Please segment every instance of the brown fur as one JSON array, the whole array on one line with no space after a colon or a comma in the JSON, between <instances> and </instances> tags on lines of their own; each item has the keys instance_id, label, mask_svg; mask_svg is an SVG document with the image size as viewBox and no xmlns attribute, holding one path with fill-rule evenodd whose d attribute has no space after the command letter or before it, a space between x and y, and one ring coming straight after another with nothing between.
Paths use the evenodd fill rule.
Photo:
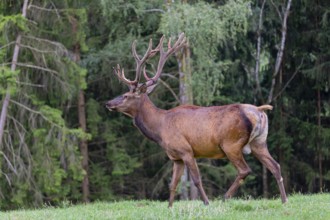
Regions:
<instances>
[{"instance_id":1,"label":"brown fur","mask_svg":"<svg viewBox=\"0 0 330 220\"><path fill-rule=\"evenodd\" d=\"M268 130L268 124L267 115L261 111L273 109L271 105L263 105L258 107L247 104L235 104L222 106L200 107L201 106L187 105L179 106L169 110L158 109L150 100L146 94L134 95L129 93L122 95L129 98L117 98L108 102L107 107L112 110L116 110L132 117L139 130L147 137L153 141L157 142L166 152L169 158L174 162L172 182L170 187L171 193L170 195L169 206L173 204L175 190L185 165L189 167L190 173L194 182L198 189L205 204L209 203L201 182L200 176L196 162L194 158L211 158L216 159L223 158L227 158L231 161L238 171L238 175L234 182L225 195L226 199L231 198L242 182L251 171L244 159L242 152L244 146L249 145L253 154L272 172L278 183L283 203L287 201L278 163L271 157L267 149L266 139Z\"/></svg>"}]
</instances>

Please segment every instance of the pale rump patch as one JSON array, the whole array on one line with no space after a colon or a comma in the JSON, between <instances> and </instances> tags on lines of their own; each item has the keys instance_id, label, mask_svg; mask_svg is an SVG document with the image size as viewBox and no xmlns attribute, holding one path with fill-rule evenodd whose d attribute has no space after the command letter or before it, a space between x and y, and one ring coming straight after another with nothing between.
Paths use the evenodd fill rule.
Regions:
<instances>
[{"instance_id":1,"label":"pale rump patch","mask_svg":"<svg viewBox=\"0 0 330 220\"><path fill-rule=\"evenodd\" d=\"M245 154L250 154L251 153L251 149L249 144L248 144L244 146L242 152Z\"/></svg>"},{"instance_id":2,"label":"pale rump patch","mask_svg":"<svg viewBox=\"0 0 330 220\"><path fill-rule=\"evenodd\" d=\"M243 147L242 152L245 154L250 154L251 152L251 148L249 144L250 142L255 141L262 143L266 141L268 133L268 120L267 115L263 112L258 112L256 115L256 113L252 111L246 110L246 114L251 118L254 118L255 123L253 129L251 133L247 144Z\"/></svg>"}]
</instances>

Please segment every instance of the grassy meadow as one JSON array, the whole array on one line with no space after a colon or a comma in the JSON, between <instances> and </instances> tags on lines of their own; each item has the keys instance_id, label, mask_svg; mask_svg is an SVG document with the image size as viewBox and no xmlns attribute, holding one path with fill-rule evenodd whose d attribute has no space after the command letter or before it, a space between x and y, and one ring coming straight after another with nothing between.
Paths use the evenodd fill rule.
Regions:
<instances>
[{"instance_id":1,"label":"grassy meadow","mask_svg":"<svg viewBox=\"0 0 330 220\"><path fill-rule=\"evenodd\" d=\"M97 202L86 205L72 205L64 202L61 208L50 207L45 207L41 209L29 210L20 210L4 212L0 212L0 220L23 220L27 219L36 220L60 220L115 219L187 219L242 219L247 220L251 219L255 220L260 219L279 219L320 220L330 219L330 194L324 193L325 194L303 195L297 194L289 196L289 203L282 205L279 198L272 200L256 200L234 199L224 202L220 200L215 200L211 201L209 206L204 206L201 201L179 201L175 202L172 209L167 207L167 202L149 201L145 200L137 201L103 202Z\"/></svg>"}]
</instances>

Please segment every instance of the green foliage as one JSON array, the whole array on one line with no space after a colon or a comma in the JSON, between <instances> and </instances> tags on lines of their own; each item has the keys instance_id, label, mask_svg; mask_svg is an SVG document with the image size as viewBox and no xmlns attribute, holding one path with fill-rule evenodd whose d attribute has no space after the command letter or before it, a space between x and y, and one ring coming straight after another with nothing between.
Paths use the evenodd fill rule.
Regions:
<instances>
[{"instance_id":1,"label":"green foliage","mask_svg":"<svg viewBox=\"0 0 330 220\"><path fill-rule=\"evenodd\" d=\"M288 128L291 124L290 122L286 121L287 119L282 116L280 111L276 108L274 111L272 120L278 123L272 123L270 124L268 141L270 146L270 148L275 147L280 148L283 153L283 154L287 155L287 159L289 160L293 150L292 146L294 142L294 138L287 133L287 132L289 128Z\"/></svg>"},{"instance_id":2,"label":"green foliage","mask_svg":"<svg viewBox=\"0 0 330 220\"><path fill-rule=\"evenodd\" d=\"M95 100L91 98L86 102L87 116L87 123L89 130L90 134L93 136L97 136L99 132L99 125L102 121L102 117L100 115L99 110L100 112L100 107L99 103Z\"/></svg>"},{"instance_id":3,"label":"green foliage","mask_svg":"<svg viewBox=\"0 0 330 220\"><path fill-rule=\"evenodd\" d=\"M106 123L107 129L106 127L106 131L110 131L105 133L104 132L104 137L108 144L107 145L107 158L112 164L112 169L111 174L114 176L120 176L128 174L129 174L134 171L133 170L142 165L138 162L137 158L129 155L125 148L131 147L131 143L128 143L125 138L121 138L113 133L111 136L110 132L114 130L116 125L112 123L119 123L114 120L110 120L112 121Z\"/></svg>"},{"instance_id":4,"label":"green foliage","mask_svg":"<svg viewBox=\"0 0 330 220\"><path fill-rule=\"evenodd\" d=\"M76 22L77 28L76 26L77 31L73 37L73 39L71 45L78 44L80 47L80 51L82 52L86 52L88 51L88 47L86 43L86 34L87 28L86 30L87 22L87 14L86 9L80 8L78 9L69 9L65 12L67 13L66 15L68 18L69 22ZM78 21L72 21L72 19L75 20L75 19Z\"/></svg>"},{"instance_id":5,"label":"green foliage","mask_svg":"<svg viewBox=\"0 0 330 220\"><path fill-rule=\"evenodd\" d=\"M141 165L137 160L137 158L133 158L127 154L127 152L122 148L117 148L111 147L109 151L108 158L111 162L112 160L113 166L112 175L116 176L130 174L133 170Z\"/></svg>"},{"instance_id":6,"label":"green foliage","mask_svg":"<svg viewBox=\"0 0 330 220\"><path fill-rule=\"evenodd\" d=\"M87 84L85 79L87 75L87 70L71 60L67 59L65 59L66 66L63 66L66 68L62 70L67 72L66 73L64 77L68 80L71 85L74 85L74 88L78 88L84 90L87 88Z\"/></svg>"},{"instance_id":7,"label":"green foliage","mask_svg":"<svg viewBox=\"0 0 330 220\"><path fill-rule=\"evenodd\" d=\"M246 33L247 29L247 24L248 18L251 14L250 4L249 1L237 1L231 0L222 6L216 6L202 1L195 4L176 4L167 11L162 17L159 31L171 36L176 35L181 32L185 32L186 36L188 36L190 47L193 53L193 77L192 79L194 91L194 97L197 104L202 104L207 105L214 101L215 96L219 96L220 90L223 85L225 75L232 62L223 51L232 44L234 46L237 39L237 35Z\"/></svg>"},{"instance_id":8,"label":"green foliage","mask_svg":"<svg viewBox=\"0 0 330 220\"><path fill-rule=\"evenodd\" d=\"M2 65L8 65L8 57L11 53L7 50L13 44L16 39L16 34L19 33L26 33L29 31L29 27L28 27L26 18L25 18L20 14L12 15L8 15L6 16L0 13L0 62L3 63L7 63Z\"/></svg>"},{"instance_id":9,"label":"green foliage","mask_svg":"<svg viewBox=\"0 0 330 220\"><path fill-rule=\"evenodd\" d=\"M8 65L8 57L12 54L6 49L11 48L10 46L14 45L15 37L16 39L16 34L21 32L26 33L29 31L29 27L28 27L26 18L19 14L15 15L10 15L6 16L0 13L0 62L4 65ZM1 72L3 72L2 68L6 68L4 67L1 68Z\"/></svg>"},{"instance_id":10,"label":"green foliage","mask_svg":"<svg viewBox=\"0 0 330 220\"><path fill-rule=\"evenodd\" d=\"M320 150L325 157L329 157L330 155L330 151L328 147L328 145L330 142L330 128L324 127L323 126L319 127L319 126L309 122L305 122L293 117L291 120L292 126L296 128L299 128L299 136L297 136L297 139L305 144L305 146L309 148L314 149L317 143L319 143L322 147Z\"/></svg>"},{"instance_id":11,"label":"green foliage","mask_svg":"<svg viewBox=\"0 0 330 220\"><path fill-rule=\"evenodd\" d=\"M80 166L78 148L71 139L72 135L69 130L67 134L54 127L49 130L43 129L36 129L33 136L34 142L33 147L31 150L34 155L34 159L33 164L34 168L33 173L36 179L36 184L46 197L42 199L48 200L47 197L51 198L50 202L54 203L59 202L70 195L74 198L72 194L73 188L78 186L74 184L74 181L81 181L83 174L82 168ZM56 140L52 135L56 135L59 139ZM38 160L38 158L43 158L43 160Z\"/></svg>"},{"instance_id":12,"label":"green foliage","mask_svg":"<svg viewBox=\"0 0 330 220\"><path fill-rule=\"evenodd\" d=\"M25 32L29 31L28 30L28 28L26 18L25 18L20 14L5 16L0 14L0 33L4 33L14 27L18 29L17 30Z\"/></svg>"},{"instance_id":13,"label":"green foliage","mask_svg":"<svg viewBox=\"0 0 330 220\"><path fill-rule=\"evenodd\" d=\"M14 95L15 94L17 90L16 85L17 87L16 80L16 79L19 74L19 70L13 71L9 70L11 69L5 66L0 66L0 95L3 95L7 93L8 92L12 95Z\"/></svg>"},{"instance_id":14,"label":"green foliage","mask_svg":"<svg viewBox=\"0 0 330 220\"><path fill-rule=\"evenodd\" d=\"M38 206L45 202L56 205L66 198L73 200L79 200L81 195L80 184L85 173L81 166L81 158L78 148L78 144L81 139L91 139L90 135L75 127L70 125L72 116L68 116L68 109L77 96L79 90L87 88L85 80L87 70L78 65L72 58L68 49L79 44L80 51L87 52L87 45L85 44L87 15L85 9L66 8L58 13L51 8L47 10L41 10L42 6L47 9L49 1L34 1L28 9L27 20L20 15L1 16L0 22L1 26L0 31L1 35L0 44L4 45L1 51L0 97L7 92L11 91L11 104L8 110L7 124L2 147L2 154L5 159L1 159L1 172L7 177L0 180L2 200L7 201L0 204L1 209L28 206ZM21 33L20 51L16 71L11 71L6 66L10 61L13 53L14 43L17 33ZM57 1L58 4L65 3L67 1ZM72 32L73 25L77 30Z\"/></svg>"},{"instance_id":15,"label":"green foliage","mask_svg":"<svg viewBox=\"0 0 330 220\"><path fill-rule=\"evenodd\" d=\"M107 167L102 166L100 163L90 164L90 176L89 174L90 180L91 198L91 199L96 200L103 200L107 201L112 200L115 198L112 187L112 176L108 174L107 169Z\"/></svg>"},{"instance_id":16,"label":"green foliage","mask_svg":"<svg viewBox=\"0 0 330 220\"><path fill-rule=\"evenodd\" d=\"M158 9L162 8L163 1L159 0L153 1L147 1L133 0L129 1L119 0L100 0L103 14L106 20L106 23L110 26L109 35L109 40L114 40L118 39L123 40L130 36L138 36L143 35L146 33L154 32L158 28L159 14L157 13L153 13L151 9Z\"/></svg>"}]
</instances>

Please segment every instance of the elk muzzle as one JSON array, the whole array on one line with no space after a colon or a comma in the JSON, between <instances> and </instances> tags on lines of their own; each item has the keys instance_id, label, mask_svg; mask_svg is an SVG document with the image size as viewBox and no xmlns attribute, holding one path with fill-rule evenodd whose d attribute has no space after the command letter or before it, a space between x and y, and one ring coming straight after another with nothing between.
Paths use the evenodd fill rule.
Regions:
<instances>
[{"instance_id":1,"label":"elk muzzle","mask_svg":"<svg viewBox=\"0 0 330 220\"><path fill-rule=\"evenodd\" d=\"M111 111L118 111L118 109L117 108L123 103L124 97L122 96L120 96L107 102L106 103L105 105L108 110Z\"/></svg>"}]
</instances>

